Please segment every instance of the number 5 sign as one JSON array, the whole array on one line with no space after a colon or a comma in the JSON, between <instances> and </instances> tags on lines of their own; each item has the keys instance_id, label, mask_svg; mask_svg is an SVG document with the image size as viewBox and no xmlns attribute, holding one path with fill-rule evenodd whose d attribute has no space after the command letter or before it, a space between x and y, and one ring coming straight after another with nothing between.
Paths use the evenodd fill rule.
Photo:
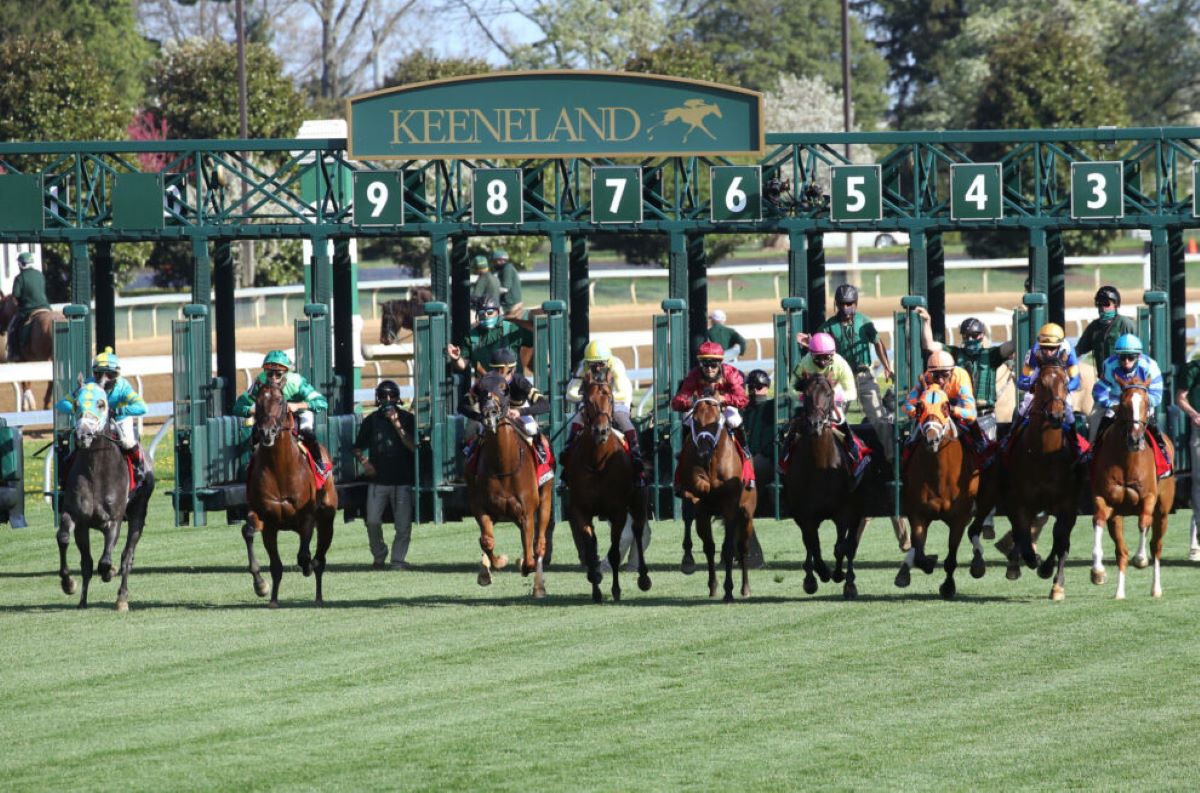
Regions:
<instances>
[{"instance_id":1,"label":"number 5 sign","mask_svg":"<svg viewBox=\"0 0 1200 793\"><path fill-rule=\"evenodd\" d=\"M1124 216L1123 191L1123 163L1119 161L1107 161L1103 162L1076 162L1071 164L1071 218L1076 219L1118 218Z\"/></svg>"},{"instance_id":2,"label":"number 5 sign","mask_svg":"<svg viewBox=\"0 0 1200 793\"><path fill-rule=\"evenodd\" d=\"M519 224L523 222L523 194L522 171L518 167L509 169L478 169L474 171L474 179L472 191L472 222L479 225L494 224Z\"/></svg>"},{"instance_id":3,"label":"number 5 sign","mask_svg":"<svg viewBox=\"0 0 1200 793\"><path fill-rule=\"evenodd\" d=\"M710 169L711 206L710 215L712 222L752 222L762 220L761 183L761 166L715 166Z\"/></svg>"},{"instance_id":4,"label":"number 5 sign","mask_svg":"<svg viewBox=\"0 0 1200 793\"><path fill-rule=\"evenodd\" d=\"M834 221L873 221L882 219L881 172L881 165L845 165L831 167L830 218Z\"/></svg>"},{"instance_id":5,"label":"number 5 sign","mask_svg":"<svg viewBox=\"0 0 1200 793\"><path fill-rule=\"evenodd\" d=\"M361 171L353 173L353 220L355 225L362 226L391 225L404 225L403 175L402 171Z\"/></svg>"}]
</instances>

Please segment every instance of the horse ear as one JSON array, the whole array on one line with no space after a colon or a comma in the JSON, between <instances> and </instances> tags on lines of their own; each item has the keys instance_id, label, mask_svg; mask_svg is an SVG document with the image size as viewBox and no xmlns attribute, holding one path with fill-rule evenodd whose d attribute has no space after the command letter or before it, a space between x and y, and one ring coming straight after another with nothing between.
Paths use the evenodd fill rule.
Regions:
<instances>
[{"instance_id":1,"label":"horse ear","mask_svg":"<svg viewBox=\"0 0 1200 793\"><path fill-rule=\"evenodd\" d=\"M81 387L84 383L84 377L81 372L77 374L76 383L77 381L77 387Z\"/></svg>"}]
</instances>

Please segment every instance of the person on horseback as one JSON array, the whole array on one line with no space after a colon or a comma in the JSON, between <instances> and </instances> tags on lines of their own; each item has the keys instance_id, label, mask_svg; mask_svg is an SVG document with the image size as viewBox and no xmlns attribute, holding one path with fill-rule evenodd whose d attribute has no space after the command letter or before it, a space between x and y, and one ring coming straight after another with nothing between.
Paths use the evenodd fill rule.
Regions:
<instances>
[{"instance_id":1,"label":"person on horseback","mask_svg":"<svg viewBox=\"0 0 1200 793\"><path fill-rule=\"evenodd\" d=\"M50 311L51 307L47 296L45 276L35 265L35 259L33 253L26 251L18 255L19 272L12 284L12 294L18 305L18 312L10 322L6 338L8 355L7 360L13 363L24 359L22 355L27 345L28 323L33 314L42 311Z\"/></svg>"},{"instance_id":2,"label":"person on horseback","mask_svg":"<svg viewBox=\"0 0 1200 793\"><path fill-rule=\"evenodd\" d=\"M510 319L524 319L525 312L523 300L521 283L517 272L506 251L502 249L498 249L492 252L491 264L498 281L500 289L499 301L505 318Z\"/></svg>"},{"instance_id":3,"label":"person on horseback","mask_svg":"<svg viewBox=\"0 0 1200 793\"><path fill-rule=\"evenodd\" d=\"M804 380L815 375L824 376L834 388L834 424L842 434L843 447L856 477L864 470L869 461L869 449L853 432L846 416L846 405L857 398L855 377L848 363L837 353L835 339L829 333L819 332L808 338L808 351L791 371L792 386L797 400L797 417L804 408Z\"/></svg>"},{"instance_id":4,"label":"person on horseback","mask_svg":"<svg viewBox=\"0 0 1200 793\"><path fill-rule=\"evenodd\" d=\"M328 475L332 468L332 463L323 461L320 446L314 432L314 413L328 410L328 400L321 394L299 373L293 371L293 362L283 350L273 350L265 356L260 374L253 380L249 388L236 399L233 411L235 416L246 418L253 416L258 392L262 386L269 384L279 387L290 411L294 414L297 421L297 434L307 448L323 475Z\"/></svg>"},{"instance_id":5,"label":"person on horseback","mask_svg":"<svg viewBox=\"0 0 1200 793\"><path fill-rule=\"evenodd\" d=\"M1132 333L1121 335L1114 346L1114 353L1105 360L1093 389L1093 400L1103 408L1103 416L1097 431L1097 440L1114 420L1116 408L1120 403L1122 390L1131 383L1144 384L1152 406L1146 429L1165 456L1167 447L1156 421L1156 412L1163 400L1163 377L1160 367L1154 359L1144 353L1140 338Z\"/></svg>"},{"instance_id":6,"label":"person on horseback","mask_svg":"<svg viewBox=\"0 0 1200 793\"><path fill-rule=\"evenodd\" d=\"M140 486L146 475L146 459L137 437L134 419L146 414L147 408L145 401L134 389L128 380L120 375L120 360L111 347L106 347L104 351L96 355L92 362L92 377L84 383L99 384L108 395L109 414L116 432L116 439L122 451L132 464L134 472L135 486ZM57 406L59 412L74 413L77 391L59 402Z\"/></svg>"},{"instance_id":7,"label":"person on horseback","mask_svg":"<svg viewBox=\"0 0 1200 793\"><path fill-rule=\"evenodd\" d=\"M1124 335L1136 333L1136 325L1133 319L1118 313L1121 303L1121 295L1115 286L1106 285L1097 290L1094 301L1099 316L1087 325L1075 346L1076 355L1081 356L1091 353L1097 382L1102 375L1106 361L1112 356L1118 340ZM1094 441L1098 434L1107 408L1095 402L1088 416L1089 440Z\"/></svg>"},{"instance_id":8,"label":"person on horseback","mask_svg":"<svg viewBox=\"0 0 1200 793\"><path fill-rule=\"evenodd\" d=\"M489 372L503 376L508 385L509 417L517 422L532 443L539 466L547 465L549 452L548 444L542 434L536 416L550 412L550 401L523 375L516 373L517 356L510 348L502 347L493 351L489 363ZM469 389L460 402L458 412L473 422L481 422L482 418L479 410L478 397L474 389ZM465 457L469 459L474 456L480 445L480 435L476 434L464 450Z\"/></svg>"},{"instance_id":9,"label":"person on horseback","mask_svg":"<svg viewBox=\"0 0 1200 793\"><path fill-rule=\"evenodd\" d=\"M614 355L605 343L593 339L585 349L583 358L574 376L568 385L565 396L568 401L576 403L577 409L569 424L568 438L562 456L562 462L565 469L573 442L584 427L582 390L584 378L589 375L593 381L608 380L611 384L613 395L613 424L623 435L628 445L635 481L638 486L645 485L645 468L636 431L631 421L630 406L633 396L633 387L622 361Z\"/></svg>"},{"instance_id":10,"label":"person on horseback","mask_svg":"<svg viewBox=\"0 0 1200 793\"><path fill-rule=\"evenodd\" d=\"M671 402L672 409L683 412L690 411L696 399L702 397L706 388L712 389L721 404L725 423L733 437L738 441L745 459L748 459L747 446L740 409L745 408L749 402L741 372L733 366L723 362L725 350L716 342L704 342L699 348L697 355L698 364L685 378ZM753 489L753 479L746 483L747 489Z\"/></svg>"},{"instance_id":11,"label":"person on horseback","mask_svg":"<svg viewBox=\"0 0 1200 793\"><path fill-rule=\"evenodd\" d=\"M1023 363L1021 372L1017 379L1018 390L1023 393L1017 414L1023 421L1027 416L1033 397L1032 391L1041 367L1047 364L1063 366L1068 376L1068 395L1077 392L1080 387L1080 377L1077 357L1067 342L1062 327L1055 323L1047 323L1039 329L1036 345L1030 349ZM1079 460L1082 446L1072 407L1069 398L1065 406L1064 424L1074 452ZM1009 434L1008 444L1015 438L1015 432Z\"/></svg>"},{"instance_id":12,"label":"person on horseback","mask_svg":"<svg viewBox=\"0 0 1200 793\"><path fill-rule=\"evenodd\" d=\"M471 305L477 307L490 300L499 305L501 293L500 283L496 275L491 272L487 257L483 255L476 255L472 261L472 268L476 275L476 280L470 290Z\"/></svg>"},{"instance_id":13,"label":"person on horseback","mask_svg":"<svg viewBox=\"0 0 1200 793\"><path fill-rule=\"evenodd\" d=\"M533 347L533 332L501 317L501 304L490 298L485 298L476 308L477 323L459 343L447 345L447 356L456 371L467 371L469 367L473 373L481 373L487 369L493 353L501 348Z\"/></svg>"},{"instance_id":14,"label":"person on horseback","mask_svg":"<svg viewBox=\"0 0 1200 793\"><path fill-rule=\"evenodd\" d=\"M931 354L928 359L926 369L909 394L904 407L905 413L916 421L922 395L935 384L945 393L949 401L952 416L957 424L971 440L971 445L980 455L987 451L989 443L978 424L975 399L969 374L963 368L956 366L953 356L944 349ZM915 431L910 438L910 443L918 437Z\"/></svg>"}]
</instances>

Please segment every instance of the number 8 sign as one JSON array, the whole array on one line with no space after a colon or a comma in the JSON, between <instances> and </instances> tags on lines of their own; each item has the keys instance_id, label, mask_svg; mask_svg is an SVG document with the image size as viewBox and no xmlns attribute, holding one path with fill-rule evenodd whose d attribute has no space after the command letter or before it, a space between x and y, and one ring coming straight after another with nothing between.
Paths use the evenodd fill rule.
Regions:
<instances>
[{"instance_id":1,"label":"number 8 sign","mask_svg":"<svg viewBox=\"0 0 1200 793\"><path fill-rule=\"evenodd\" d=\"M881 165L846 165L830 167L831 188L830 195L830 218L834 221L873 221L882 219L882 188Z\"/></svg>"},{"instance_id":2,"label":"number 8 sign","mask_svg":"<svg viewBox=\"0 0 1200 793\"><path fill-rule=\"evenodd\" d=\"M761 166L713 166L710 170L711 206L710 215L712 222L752 222L762 220L761 179Z\"/></svg>"},{"instance_id":3,"label":"number 8 sign","mask_svg":"<svg viewBox=\"0 0 1200 793\"><path fill-rule=\"evenodd\" d=\"M403 175L402 171L361 171L353 173L353 223L359 226L404 225L404 204Z\"/></svg>"},{"instance_id":4,"label":"number 8 sign","mask_svg":"<svg viewBox=\"0 0 1200 793\"><path fill-rule=\"evenodd\" d=\"M474 171L474 180L472 190L472 222L478 225L499 224L519 224L523 222L523 190L522 171L518 168L506 168L504 169L478 169Z\"/></svg>"}]
</instances>

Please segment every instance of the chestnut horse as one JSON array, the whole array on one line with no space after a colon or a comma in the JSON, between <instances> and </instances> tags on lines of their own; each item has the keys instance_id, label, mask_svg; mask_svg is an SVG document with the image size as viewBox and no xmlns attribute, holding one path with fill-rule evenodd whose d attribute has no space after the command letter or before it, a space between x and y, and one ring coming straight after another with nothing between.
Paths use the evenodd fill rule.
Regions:
<instances>
[{"instance_id":1,"label":"chestnut horse","mask_svg":"<svg viewBox=\"0 0 1200 793\"><path fill-rule=\"evenodd\" d=\"M934 520L943 520L950 528L948 555L944 564L946 578L939 590L943 598L950 599L957 593L953 575L957 567L957 552L965 529L970 522L979 484L979 474L966 458L966 444L952 418L948 396L935 383L922 394L915 419L918 438L902 473L904 511L911 525L912 546L905 556L895 580L896 587L906 588L910 582L910 568L916 566L927 574L932 573L938 557L925 555L927 529ZM979 530L972 526L971 543L975 547L970 574L976 578L982 577L986 571Z\"/></svg>"},{"instance_id":2,"label":"chestnut horse","mask_svg":"<svg viewBox=\"0 0 1200 793\"><path fill-rule=\"evenodd\" d=\"M621 556L620 540L628 518L632 518L632 528L638 551L638 587L646 592L652 587L644 555L644 534L649 508L647 488L632 486L633 477L632 464L619 432L613 430L613 394L611 384L605 380L591 381L590 373L584 377L582 408L585 428L576 441L565 474L570 495L569 516L576 543L582 549L594 602L601 602L598 544L594 524L596 517L610 522L610 548L607 554L612 574L612 598L619 602L621 595L618 577Z\"/></svg>"},{"instance_id":3,"label":"chestnut horse","mask_svg":"<svg viewBox=\"0 0 1200 793\"><path fill-rule=\"evenodd\" d=\"M801 386L805 400L803 413L795 419L788 435L793 440L783 484L790 514L801 530L806 551L804 591L813 595L819 587L813 571L823 581L844 582L843 594L848 600L857 597L854 566L859 534L857 530L863 516L862 499L853 497L854 477L844 458L834 430L834 390L826 377L808 377ZM819 528L824 520L833 520L836 531L834 550L836 565L831 573L821 554ZM843 558L846 562L846 572L842 571Z\"/></svg>"},{"instance_id":4,"label":"chestnut horse","mask_svg":"<svg viewBox=\"0 0 1200 793\"><path fill-rule=\"evenodd\" d=\"M51 360L53 353L53 323L57 320L64 320L64 315L60 312L45 310L33 314L29 320L30 326L25 348L16 351L21 362ZM14 296L0 293L0 335L6 334L9 324L19 310L18 302ZM18 410L33 409L35 401L29 382L21 382L21 398ZM52 397L53 382L49 382L43 397L43 409L49 409Z\"/></svg>"},{"instance_id":5,"label":"chestnut horse","mask_svg":"<svg viewBox=\"0 0 1200 793\"><path fill-rule=\"evenodd\" d=\"M679 462L684 498L694 505L697 533L702 543L707 560L710 597L717 595L717 582L714 559L715 549L712 528L713 516L721 517L725 530L723 549L725 576L724 589L726 602L733 601L732 566L735 556L740 561L742 580L741 595L747 598L750 594L747 559L753 528L753 516L757 502L757 491L745 488L742 478L742 459L725 424L721 403L710 388L706 388L702 396L696 400L690 411L691 431L685 439Z\"/></svg>"},{"instance_id":6,"label":"chestnut horse","mask_svg":"<svg viewBox=\"0 0 1200 793\"><path fill-rule=\"evenodd\" d=\"M492 581L491 570L503 568L507 563L507 557L495 553L494 523L501 520L514 522L521 531L523 550L521 572L524 577L534 572L533 597L542 599L546 594L543 571L547 545L547 536L553 508L553 479L538 486L537 465L533 449L518 424L508 416L509 403L506 380L501 376L490 374L481 378L474 386L483 427L476 471L465 474L469 507L480 528L480 544L483 554L477 579L480 586L489 586Z\"/></svg>"},{"instance_id":7,"label":"chestnut horse","mask_svg":"<svg viewBox=\"0 0 1200 793\"><path fill-rule=\"evenodd\" d=\"M332 540L339 498L331 475L319 489L295 430L295 419L279 387L269 383L260 386L256 399L253 419L255 447L250 463L247 488L248 524L253 530L262 533L263 543L269 555L272 580L270 608L278 608L278 592L284 568L278 551L278 533L282 530L296 531L301 538L297 561L305 577L315 573L317 605L323 605L322 576L326 566L326 556ZM316 556L310 555L310 545L314 527L317 534ZM328 452L321 447L322 458L328 460Z\"/></svg>"},{"instance_id":8,"label":"chestnut horse","mask_svg":"<svg viewBox=\"0 0 1200 793\"><path fill-rule=\"evenodd\" d=\"M1175 493L1174 475L1157 479L1153 450L1148 447L1145 437L1151 409L1147 383L1133 382L1124 385L1116 418L1099 443L1093 467L1092 482L1094 541L1091 581L1101 586L1107 579L1102 559L1101 535L1106 523L1115 543L1119 575L1115 599L1124 599L1126 574L1129 552L1124 540L1123 516L1137 515L1140 534L1140 544L1135 566L1146 567L1146 533L1152 528L1151 548L1153 559L1152 597L1162 597L1160 563L1163 541ZM1173 460L1174 450L1170 439L1164 439L1168 447L1164 452Z\"/></svg>"},{"instance_id":9,"label":"chestnut horse","mask_svg":"<svg viewBox=\"0 0 1200 793\"><path fill-rule=\"evenodd\" d=\"M396 344L400 330L413 330L414 317L425 316L425 304L434 300L434 293L429 287L416 286L409 289L408 297L385 301L381 305L381 329L380 342L385 345Z\"/></svg>"}]
</instances>

